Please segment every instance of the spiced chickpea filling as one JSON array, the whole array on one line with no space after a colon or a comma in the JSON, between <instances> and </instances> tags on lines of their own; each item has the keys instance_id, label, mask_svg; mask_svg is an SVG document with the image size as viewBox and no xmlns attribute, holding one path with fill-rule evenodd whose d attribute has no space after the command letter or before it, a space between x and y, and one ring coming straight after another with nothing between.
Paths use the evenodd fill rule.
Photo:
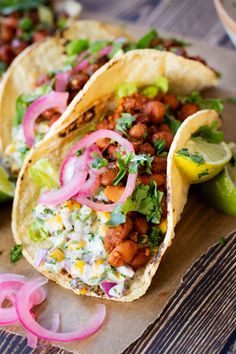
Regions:
<instances>
[{"instance_id":1,"label":"spiced chickpea filling","mask_svg":"<svg viewBox=\"0 0 236 354\"><path fill-rule=\"evenodd\" d=\"M42 188L38 203L33 212L33 219L29 231L29 238L38 245L34 264L51 273L66 275L70 280L70 286L81 294L92 293L117 298L123 297L129 291L130 283L135 277L137 272L149 262L157 253L167 230L167 203L166 174L168 153L175 135L183 120L200 110L202 106L217 106L218 101L213 99L203 99L196 91L186 97L180 97L169 92L167 79L159 76L154 85L139 88L133 83L127 83L118 87L115 96L110 99L100 117L94 117L97 122L95 128L68 151L61 165L58 179L58 173L48 160L42 159L30 168L30 174L34 182Z\"/></svg>"}]
</instances>

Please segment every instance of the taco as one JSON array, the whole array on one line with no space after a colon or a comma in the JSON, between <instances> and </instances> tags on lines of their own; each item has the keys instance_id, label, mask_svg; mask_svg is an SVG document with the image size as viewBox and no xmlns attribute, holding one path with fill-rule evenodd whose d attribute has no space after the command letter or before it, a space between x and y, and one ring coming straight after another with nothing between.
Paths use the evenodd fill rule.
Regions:
<instances>
[{"instance_id":1,"label":"taco","mask_svg":"<svg viewBox=\"0 0 236 354\"><path fill-rule=\"evenodd\" d=\"M62 38L52 38L30 49L15 61L5 78L3 92L0 102L0 133L5 165L11 170L13 175L17 176L21 166L33 143L41 140L68 105L83 87L94 72L111 59L135 48L152 48L173 50L181 46L180 41L173 39L167 43L155 31L151 31L135 43L121 29L108 24L90 21L80 21L74 23L65 31ZM204 79L208 86L214 85L217 81L216 74L210 69L206 67ZM178 53L187 56L182 48ZM200 67L198 62L196 70Z\"/></svg>"},{"instance_id":2,"label":"taco","mask_svg":"<svg viewBox=\"0 0 236 354\"><path fill-rule=\"evenodd\" d=\"M207 125L219 120L217 112L213 110L201 110L201 108L218 108L219 100L204 99L195 91L205 87L212 79L207 68L199 63L179 57L171 53L148 50L131 51L120 58L112 60L97 72L76 98L65 113L63 119L63 125L57 127L37 146L32 149L24 163L18 179L14 204L12 228L16 243L23 245L23 254L34 267L49 278L77 293L120 301L131 301L143 295L148 288L164 253L174 236L174 228L179 219L187 198L188 184L178 170L173 159L174 151L183 147L193 132L203 125Z\"/></svg>"}]
</instances>

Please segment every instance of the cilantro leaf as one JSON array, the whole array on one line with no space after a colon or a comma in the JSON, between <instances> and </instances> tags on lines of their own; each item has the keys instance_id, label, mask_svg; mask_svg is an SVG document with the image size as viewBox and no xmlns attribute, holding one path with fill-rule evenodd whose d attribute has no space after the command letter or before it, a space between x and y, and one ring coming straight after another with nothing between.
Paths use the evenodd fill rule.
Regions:
<instances>
[{"instance_id":1,"label":"cilantro leaf","mask_svg":"<svg viewBox=\"0 0 236 354\"><path fill-rule=\"evenodd\" d=\"M214 121L210 126L208 125L201 126L193 135L192 133L192 137L196 137L200 136L203 139L210 143L216 143L216 144L221 142L224 141L224 135L223 131L216 130L218 129L218 122L216 121Z\"/></svg>"},{"instance_id":2,"label":"cilantro leaf","mask_svg":"<svg viewBox=\"0 0 236 354\"><path fill-rule=\"evenodd\" d=\"M130 161L129 168L129 172L131 173L135 173L137 172L139 167L141 166L145 166L145 172L150 175L151 174L151 170L153 158L151 155L147 154L140 154L138 155L133 155L132 159Z\"/></svg>"},{"instance_id":3,"label":"cilantro leaf","mask_svg":"<svg viewBox=\"0 0 236 354\"><path fill-rule=\"evenodd\" d=\"M91 153L92 157L94 157L94 159L91 164L92 168L99 169L108 165L108 160L104 158L100 155L96 153Z\"/></svg>"},{"instance_id":4,"label":"cilantro leaf","mask_svg":"<svg viewBox=\"0 0 236 354\"><path fill-rule=\"evenodd\" d=\"M122 204L118 204L113 211L110 219L107 223L108 226L114 227L123 223L125 223L126 219L125 215L123 214L122 209L123 208Z\"/></svg>"},{"instance_id":5,"label":"cilantro leaf","mask_svg":"<svg viewBox=\"0 0 236 354\"><path fill-rule=\"evenodd\" d=\"M123 54L123 48L122 50L123 43L119 42L115 42L112 47L112 49L110 53L108 55L109 59L111 59L117 55L119 54L117 53Z\"/></svg>"},{"instance_id":6,"label":"cilantro leaf","mask_svg":"<svg viewBox=\"0 0 236 354\"><path fill-rule=\"evenodd\" d=\"M181 122L179 120L175 119L175 117L170 113L168 112L167 111L164 119L164 121L170 128L172 133L175 135L181 124Z\"/></svg>"},{"instance_id":7,"label":"cilantro leaf","mask_svg":"<svg viewBox=\"0 0 236 354\"><path fill-rule=\"evenodd\" d=\"M158 139L154 141L153 144L156 151L157 155L161 155L164 152L166 144L165 140L161 139Z\"/></svg>"},{"instance_id":8,"label":"cilantro leaf","mask_svg":"<svg viewBox=\"0 0 236 354\"><path fill-rule=\"evenodd\" d=\"M137 49L142 49L151 47L150 46L151 42L153 39L158 37L158 34L156 30L154 29L153 29L148 32L141 38L139 40L136 45Z\"/></svg>"},{"instance_id":9,"label":"cilantro leaf","mask_svg":"<svg viewBox=\"0 0 236 354\"><path fill-rule=\"evenodd\" d=\"M198 165L202 165L201 164L205 163L205 159L204 158L201 154L197 153L193 154L189 153L188 149L187 148L183 148L177 152L176 153L177 156L183 156L190 159L195 163Z\"/></svg>"},{"instance_id":10,"label":"cilantro leaf","mask_svg":"<svg viewBox=\"0 0 236 354\"><path fill-rule=\"evenodd\" d=\"M230 97L226 99L226 101L227 103L236 105L236 98L234 97Z\"/></svg>"},{"instance_id":11,"label":"cilantro leaf","mask_svg":"<svg viewBox=\"0 0 236 354\"><path fill-rule=\"evenodd\" d=\"M184 97L179 97L180 101L183 103L194 103L199 105L201 109L212 109L218 112L218 113L222 112L223 108L223 103L221 99L217 98L202 98L199 93L200 92L194 91L188 96L183 98Z\"/></svg>"},{"instance_id":12,"label":"cilantro leaf","mask_svg":"<svg viewBox=\"0 0 236 354\"><path fill-rule=\"evenodd\" d=\"M12 263L15 263L22 258L23 255L22 254L23 247L20 243L19 245L15 245L11 250L10 254L10 258Z\"/></svg>"},{"instance_id":13,"label":"cilantro leaf","mask_svg":"<svg viewBox=\"0 0 236 354\"><path fill-rule=\"evenodd\" d=\"M97 53L102 49L106 47L109 43L109 41L107 40L99 40L95 42L94 42L90 45L88 49L90 53Z\"/></svg>"},{"instance_id":14,"label":"cilantro leaf","mask_svg":"<svg viewBox=\"0 0 236 354\"><path fill-rule=\"evenodd\" d=\"M88 39L77 39L70 41L66 46L66 52L69 56L73 56L78 54L85 50L89 47L89 43Z\"/></svg>"},{"instance_id":15,"label":"cilantro leaf","mask_svg":"<svg viewBox=\"0 0 236 354\"><path fill-rule=\"evenodd\" d=\"M209 174L209 169L206 169L204 170L198 174L198 178L200 179L204 176L210 175Z\"/></svg>"},{"instance_id":16,"label":"cilantro leaf","mask_svg":"<svg viewBox=\"0 0 236 354\"><path fill-rule=\"evenodd\" d=\"M174 45L178 46L179 47L184 47L191 46L191 43L186 41L182 39L173 37L174 38L171 38L174 43Z\"/></svg>"},{"instance_id":17,"label":"cilantro leaf","mask_svg":"<svg viewBox=\"0 0 236 354\"><path fill-rule=\"evenodd\" d=\"M112 224L124 223L126 219L126 214L131 211L135 211L140 213L144 215L147 219L147 221L157 224L160 223L161 217L161 203L164 193L158 190L155 182L151 181L149 185L145 185L141 184L137 186L132 196L128 198L123 206L116 207L113 211L111 216Z\"/></svg>"},{"instance_id":18,"label":"cilantro leaf","mask_svg":"<svg viewBox=\"0 0 236 354\"><path fill-rule=\"evenodd\" d=\"M121 118L118 118L117 121L116 126L116 130L121 132L125 135L127 136L127 131L132 127L132 123L136 120L134 116L128 113L122 113Z\"/></svg>"},{"instance_id":19,"label":"cilantro leaf","mask_svg":"<svg viewBox=\"0 0 236 354\"><path fill-rule=\"evenodd\" d=\"M151 229L148 234L149 244L150 249L153 254L157 249L157 248L160 244L163 238L163 235L161 230L160 229L160 228L153 226Z\"/></svg>"}]
</instances>

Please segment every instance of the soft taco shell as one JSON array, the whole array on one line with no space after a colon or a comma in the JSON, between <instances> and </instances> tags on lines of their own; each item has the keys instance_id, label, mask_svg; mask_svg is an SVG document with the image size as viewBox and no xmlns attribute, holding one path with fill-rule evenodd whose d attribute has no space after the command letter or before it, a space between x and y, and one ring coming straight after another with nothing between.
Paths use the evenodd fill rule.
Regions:
<instances>
[{"instance_id":1,"label":"soft taco shell","mask_svg":"<svg viewBox=\"0 0 236 354\"><path fill-rule=\"evenodd\" d=\"M16 243L24 245L23 254L32 265L38 245L30 240L28 236L28 231L32 218L32 210L36 204L40 192L39 188L32 183L28 172L31 165L41 158L48 158L54 166L58 169L68 149L73 145L87 132L94 129L96 121L101 115L109 101L109 97L114 96L114 91L118 84L130 81L135 82L140 86L154 83L159 75L163 75L168 78L171 91L181 94L186 94L215 83L214 78L206 67L199 63L178 57L170 53L158 52L154 50L145 50L141 51L133 51L118 59L114 59L98 71L76 98L62 117L63 126L57 126L55 130L50 132L46 138L37 146L32 149L22 168L17 184L16 194L14 203L12 228ZM175 165L173 158L174 151L183 147L193 131L197 130L200 126L219 119L217 113L211 110L201 111L190 117L183 123L176 135L168 156L167 172L168 228L164 240L155 257L143 268L137 271L128 294L116 301L131 301L140 297L146 292L157 269L163 255L174 236L174 228L179 219L187 198L188 186ZM38 267L39 271L62 286L71 289L67 276L47 272Z\"/></svg>"},{"instance_id":2,"label":"soft taco shell","mask_svg":"<svg viewBox=\"0 0 236 354\"><path fill-rule=\"evenodd\" d=\"M70 20L68 29L63 32L60 36L48 38L42 42L34 44L22 52L13 62L5 74L1 83L0 102L0 147L3 152L12 139L12 129L16 106L16 99L21 93L30 94L35 87L36 80L43 75L47 74L51 70L63 68L65 58L64 47L67 40L83 38L87 38L92 41L110 39L114 39L123 36L130 39L130 36L120 27L103 22L92 21L88 20L80 21L76 21Z\"/></svg>"}]
</instances>

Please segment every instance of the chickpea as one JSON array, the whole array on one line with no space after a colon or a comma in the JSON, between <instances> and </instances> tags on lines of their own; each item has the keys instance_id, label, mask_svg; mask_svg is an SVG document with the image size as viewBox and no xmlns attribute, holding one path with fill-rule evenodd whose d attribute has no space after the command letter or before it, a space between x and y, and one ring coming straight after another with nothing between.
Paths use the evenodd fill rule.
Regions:
<instances>
[{"instance_id":1,"label":"chickpea","mask_svg":"<svg viewBox=\"0 0 236 354\"><path fill-rule=\"evenodd\" d=\"M139 250L130 263L130 266L135 270L143 266L149 261L150 257L150 249L148 248L143 249Z\"/></svg>"},{"instance_id":2,"label":"chickpea","mask_svg":"<svg viewBox=\"0 0 236 354\"><path fill-rule=\"evenodd\" d=\"M75 90L77 91L81 90L87 81L88 81L89 77L87 74L83 73L78 73L80 74L77 74L70 76L69 83L69 87L71 90Z\"/></svg>"},{"instance_id":3,"label":"chickpea","mask_svg":"<svg viewBox=\"0 0 236 354\"><path fill-rule=\"evenodd\" d=\"M167 166L167 158L165 157L160 157L156 156L155 158L154 156L154 159L152 163L152 170L155 172L166 172Z\"/></svg>"},{"instance_id":4,"label":"chickpea","mask_svg":"<svg viewBox=\"0 0 236 354\"><path fill-rule=\"evenodd\" d=\"M10 43L14 36L14 30L11 28L7 26L2 26L1 31L1 38L3 43Z\"/></svg>"},{"instance_id":5,"label":"chickpea","mask_svg":"<svg viewBox=\"0 0 236 354\"><path fill-rule=\"evenodd\" d=\"M136 243L130 240L123 240L119 245L115 247L108 257L108 263L113 266L116 267L123 266L121 265L129 264L137 252L138 251L138 247Z\"/></svg>"},{"instance_id":6,"label":"chickpea","mask_svg":"<svg viewBox=\"0 0 236 354\"><path fill-rule=\"evenodd\" d=\"M167 95L163 97L163 102L167 105L169 106L174 110L178 109L179 105L179 102L177 98L174 94L167 94Z\"/></svg>"},{"instance_id":7,"label":"chickpea","mask_svg":"<svg viewBox=\"0 0 236 354\"><path fill-rule=\"evenodd\" d=\"M98 149L103 150L107 148L109 144L110 140L109 138L102 138L97 140L96 145L100 148Z\"/></svg>"},{"instance_id":8,"label":"chickpea","mask_svg":"<svg viewBox=\"0 0 236 354\"><path fill-rule=\"evenodd\" d=\"M157 140L164 140L166 144L165 146L165 150L169 150L170 147L174 137L172 133L163 131L155 133L152 137L152 140L153 142Z\"/></svg>"},{"instance_id":9,"label":"chickpea","mask_svg":"<svg viewBox=\"0 0 236 354\"><path fill-rule=\"evenodd\" d=\"M53 113L51 118L49 122L49 127L51 127L59 118L61 114L58 112L54 112L56 113Z\"/></svg>"},{"instance_id":10,"label":"chickpea","mask_svg":"<svg viewBox=\"0 0 236 354\"><path fill-rule=\"evenodd\" d=\"M106 171L101 174L100 180L101 184L105 186L112 185L112 183L117 174L118 171L116 167L112 167L114 168L107 168Z\"/></svg>"},{"instance_id":11,"label":"chickpea","mask_svg":"<svg viewBox=\"0 0 236 354\"><path fill-rule=\"evenodd\" d=\"M7 64L10 64L14 57L14 54L10 45L6 44L4 45L0 45L0 60Z\"/></svg>"},{"instance_id":12,"label":"chickpea","mask_svg":"<svg viewBox=\"0 0 236 354\"><path fill-rule=\"evenodd\" d=\"M133 138L138 139L142 139L146 137L147 133L147 129L146 125L142 124L143 123L138 123L134 125L129 131L129 135Z\"/></svg>"},{"instance_id":13,"label":"chickpea","mask_svg":"<svg viewBox=\"0 0 236 354\"><path fill-rule=\"evenodd\" d=\"M43 30L40 30L33 33L33 42L37 42L43 40L46 36L47 38L48 34L47 31Z\"/></svg>"},{"instance_id":14,"label":"chickpea","mask_svg":"<svg viewBox=\"0 0 236 354\"><path fill-rule=\"evenodd\" d=\"M115 227L110 228L107 230L106 237L116 237L120 239L121 240L125 240L123 239L127 238L133 227L133 223L131 219L131 218L128 217L125 223L122 224Z\"/></svg>"},{"instance_id":15,"label":"chickpea","mask_svg":"<svg viewBox=\"0 0 236 354\"><path fill-rule=\"evenodd\" d=\"M136 122L139 123L146 124L150 123L150 119L148 115L143 113L138 113L136 117Z\"/></svg>"},{"instance_id":16,"label":"chickpea","mask_svg":"<svg viewBox=\"0 0 236 354\"><path fill-rule=\"evenodd\" d=\"M183 104L179 113L179 118L182 122L183 121L189 116L195 113L199 110L199 106L197 104L189 103L185 103L187 104Z\"/></svg>"},{"instance_id":17,"label":"chickpea","mask_svg":"<svg viewBox=\"0 0 236 354\"><path fill-rule=\"evenodd\" d=\"M145 144L141 144L139 148L139 152L141 153L153 155L155 154L155 150L153 146L152 145L148 143L143 143Z\"/></svg>"},{"instance_id":18,"label":"chickpea","mask_svg":"<svg viewBox=\"0 0 236 354\"><path fill-rule=\"evenodd\" d=\"M111 159L116 160L117 156L116 154L117 152L117 146L113 145L109 145L107 149L107 153Z\"/></svg>"},{"instance_id":19,"label":"chickpea","mask_svg":"<svg viewBox=\"0 0 236 354\"><path fill-rule=\"evenodd\" d=\"M166 219L167 215L167 203L166 198L164 195L161 202L162 218Z\"/></svg>"},{"instance_id":20,"label":"chickpea","mask_svg":"<svg viewBox=\"0 0 236 354\"><path fill-rule=\"evenodd\" d=\"M162 123L159 128L159 131L171 132L171 130L169 126L167 125L169 124L163 123Z\"/></svg>"},{"instance_id":21,"label":"chickpea","mask_svg":"<svg viewBox=\"0 0 236 354\"><path fill-rule=\"evenodd\" d=\"M144 175L140 177L138 177L138 182L139 182L146 185L147 183L148 185L151 180L155 181L158 187L165 185L166 181L166 176L163 174L153 174L149 176L148 175Z\"/></svg>"},{"instance_id":22,"label":"chickpea","mask_svg":"<svg viewBox=\"0 0 236 354\"><path fill-rule=\"evenodd\" d=\"M165 108L164 104L159 101L150 101L152 102L148 102L146 106L144 108L145 113L149 114L151 118L151 122L154 124L158 124L162 123L163 120L165 115Z\"/></svg>"},{"instance_id":23,"label":"chickpea","mask_svg":"<svg viewBox=\"0 0 236 354\"><path fill-rule=\"evenodd\" d=\"M106 250L109 253L107 254L111 253L113 249L121 243L122 239L117 236L110 234L112 233L107 232L106 236L105 234L104 242L104 246Z\"/></svg>"},{"instance_id":24,"label":"chickpea","mask_svg":"<svg viewBox=\"0 0 236 354\"><path fill-rule=\"evenodd\" d=\"M140 216L136 216L134 219L134 226L137 231L141 234L146 234L148 231L148 223L145 217Z\"/></svg>"},{"instance_id":25,"label":"chickpea","mask_svg":"<svg viewBox=\"0 0 236 354\"><path fill-rule=\"evenodd\" d=\"M134 148L136 154L137 153L139 152L139 149L142 144L142 142L140 141L132 141L132 140L131 138L131 142Z\"/></svg>"},{"instance_id":26,"label":"chickpea","mask_svg":"<svg viewBox=\"0 0 236 354\"><path fill-rule=\"evenodd\" d=\"M105 195L108 199L109 200L113 202L117 202L121 197L124 192L125 188L126 187L120 186L107 186L105 189L104 193Z\"/></svg>"}]
</instances>

